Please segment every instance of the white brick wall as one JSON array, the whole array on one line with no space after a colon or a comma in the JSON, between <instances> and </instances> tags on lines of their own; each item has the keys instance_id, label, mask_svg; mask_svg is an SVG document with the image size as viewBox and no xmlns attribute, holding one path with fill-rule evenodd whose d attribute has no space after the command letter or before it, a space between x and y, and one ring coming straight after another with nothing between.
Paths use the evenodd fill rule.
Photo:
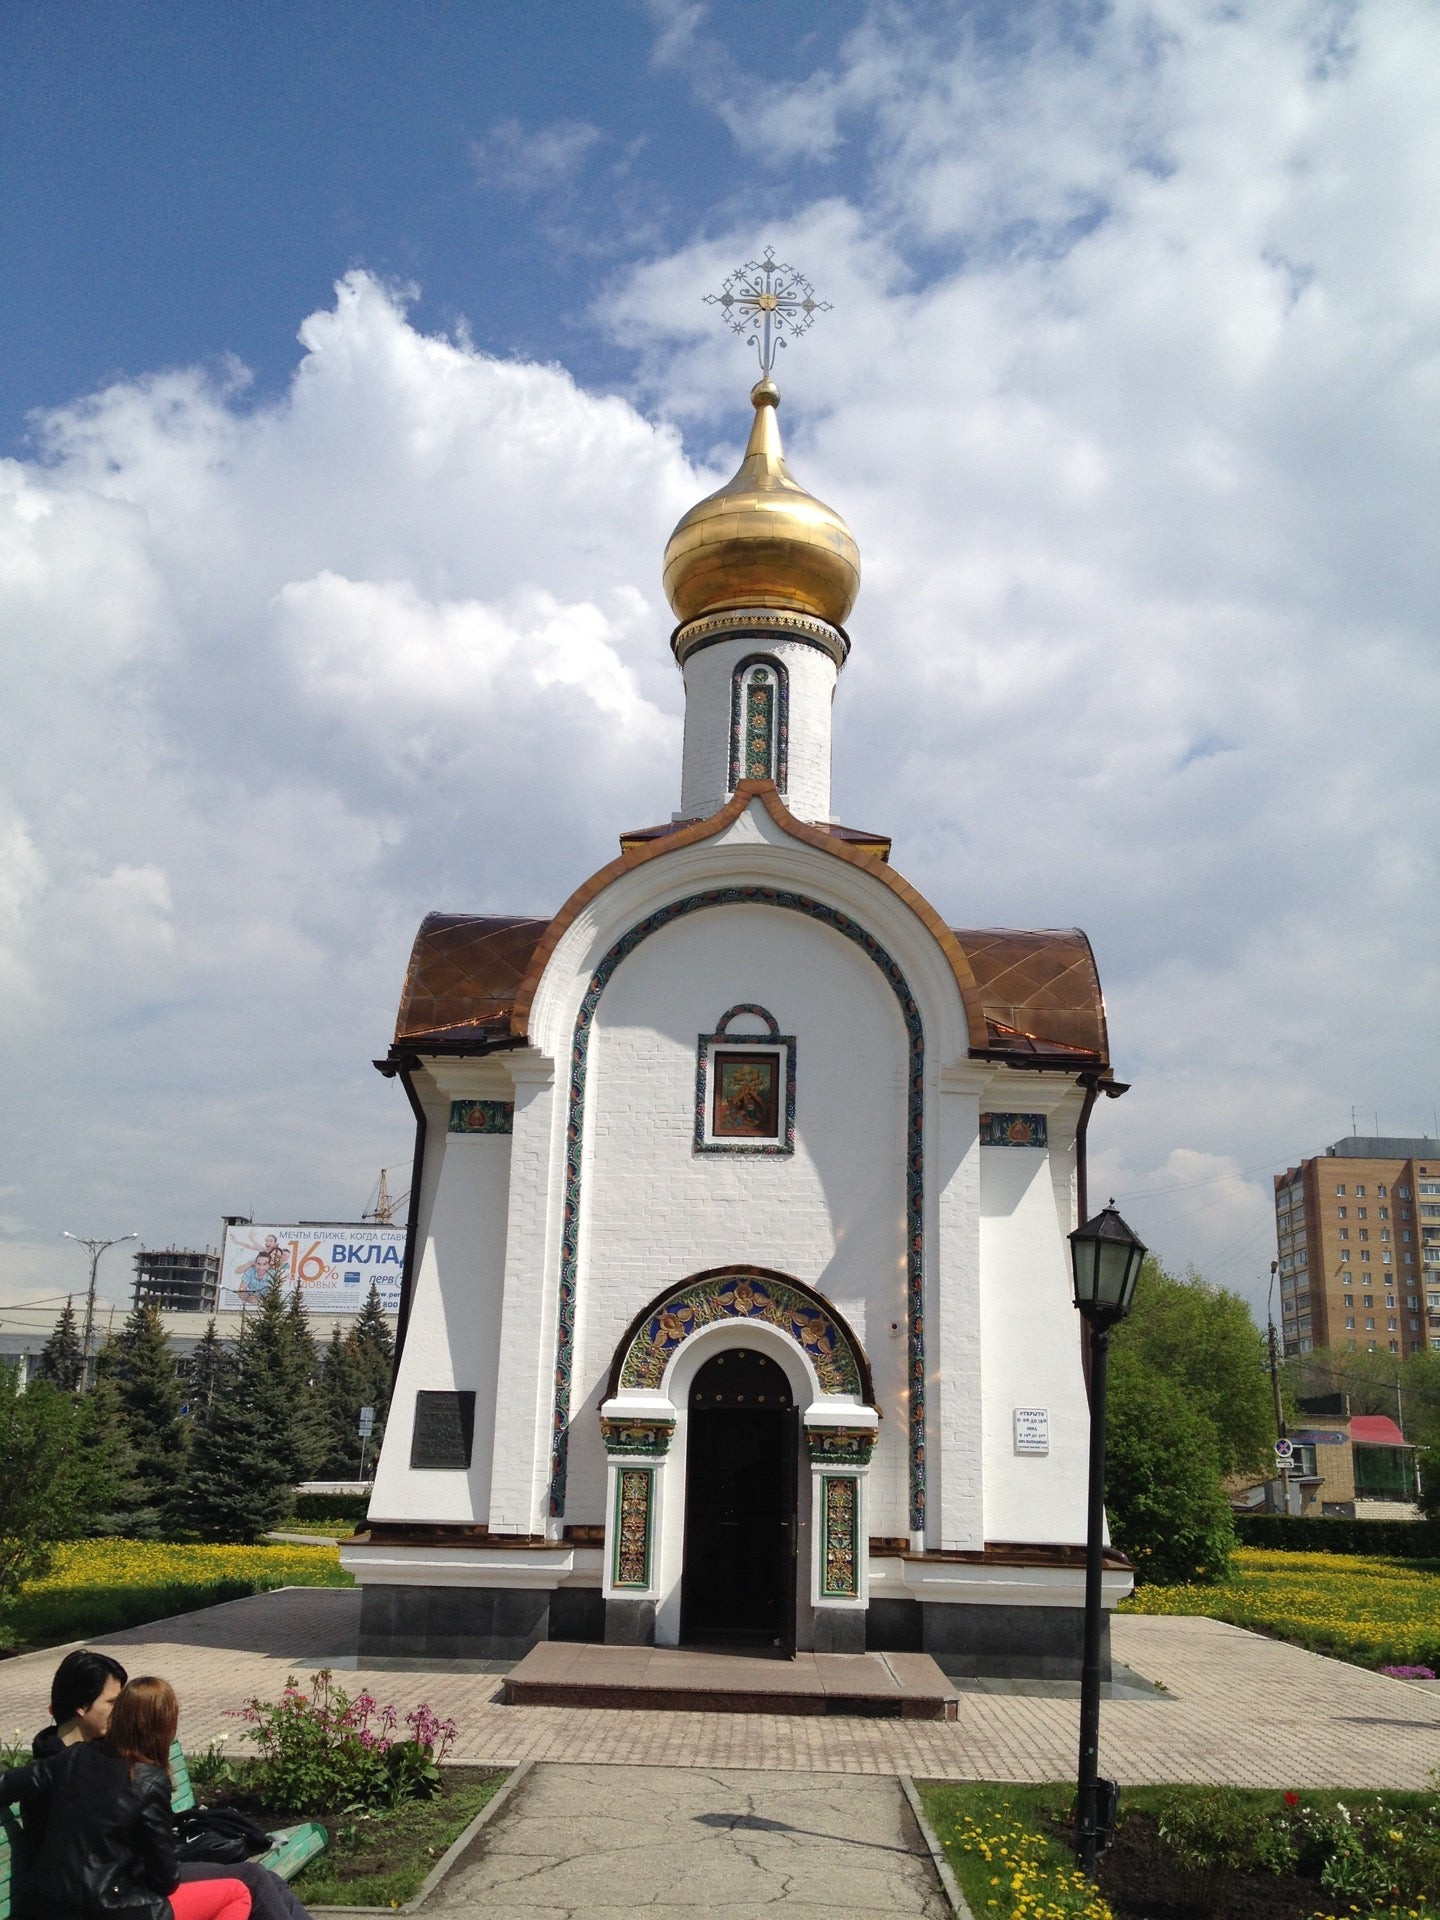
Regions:
<instances>
[{"instance_id":1,"label":"white brick wall","mask_svg":"<svg viewBox=\"0 0 1440 1920\"><path fill-rule=\"evenodd\" d=\"M686 701L682 778L681 811L685 817L707 817L720 809L728 798L733 672L738 662L752 654L767 654L784 664L789 676L789 739L787 783L782 792L792 813L806 822L830 819L832 705L838 672L829 656L815 647L776 636L750 634L709 644L690 655L684 670Z\"/></svg>"}]
</instances>

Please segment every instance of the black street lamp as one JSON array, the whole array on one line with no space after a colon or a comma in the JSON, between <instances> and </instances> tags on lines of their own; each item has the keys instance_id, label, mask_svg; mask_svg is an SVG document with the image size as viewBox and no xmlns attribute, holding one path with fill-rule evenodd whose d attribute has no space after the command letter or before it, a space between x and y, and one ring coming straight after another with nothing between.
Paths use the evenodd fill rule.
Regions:
<instances>
[{"instance_id":1,"label":"black street lamp","mask_svg":"<svg viewBox=\"0 0 1440 1920\"><path fill-rule=\"evenodd\" d=\"M1075 1304L1088 1325L1090 1364L1090 1435L1083 1649L1076 1823L1077 1851L1082 1868L1088 1873L1113 1830L1117 1789L1113 1781L1100 1781L1098 1769L1105 1461L1106 1392L1109 1342L1112 1328L1129 1312L1146 1247L1115 1211L1112 1201L1103 1211L1069 1234Z\"/></svg>"}]
</instances>

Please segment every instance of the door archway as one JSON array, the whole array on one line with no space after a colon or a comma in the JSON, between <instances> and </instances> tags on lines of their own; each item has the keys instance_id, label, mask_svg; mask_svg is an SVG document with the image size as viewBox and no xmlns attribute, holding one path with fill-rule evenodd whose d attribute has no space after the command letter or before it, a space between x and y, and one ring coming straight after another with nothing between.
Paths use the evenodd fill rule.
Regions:
<instances>
[{"instance_id":1,"label":"door archway","mask_svg":"<svg viewBox=\"0 0 1440 1920\"><path fill-rule=\"evenodd\" d=\"M784 1367L755 1348L731 1346L713 1355L697 1371L688 1394L681 1639L686 1644L734 1647L789 1657L795 1646L799 1418Z\"/></svg>"}]
</instances>

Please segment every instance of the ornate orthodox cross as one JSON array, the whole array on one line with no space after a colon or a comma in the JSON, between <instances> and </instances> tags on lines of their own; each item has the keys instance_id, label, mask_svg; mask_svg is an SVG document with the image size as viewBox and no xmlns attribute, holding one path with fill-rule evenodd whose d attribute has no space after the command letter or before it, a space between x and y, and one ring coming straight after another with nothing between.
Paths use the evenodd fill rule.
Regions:
<instances>
[{"instance_id":1,"label":"ornate orthodox cross","mask_svg":"<svg viewBox=\"0 0 1440 1920\"><path fill-rule=\"evenodd\" d=\"M778 263L768 245L762 258L739 267L727 277L719 294L704 295L705 303L718 306L727 325L738 335L749 335L748 344L757 348L762 378L771 375L777 349L785 346L788 338L806 332L820 313L831 311L831 303L815 300L812 284L787 263Z\"/></svg>"}]
</instances>

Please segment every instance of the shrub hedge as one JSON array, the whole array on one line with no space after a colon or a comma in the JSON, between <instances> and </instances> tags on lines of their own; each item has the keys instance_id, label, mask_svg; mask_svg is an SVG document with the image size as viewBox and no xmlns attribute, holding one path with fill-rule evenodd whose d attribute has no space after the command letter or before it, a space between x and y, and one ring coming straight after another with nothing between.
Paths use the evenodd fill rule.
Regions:
<instances>
[{"instance_id":1,"label":"shrub hedge","mask_svg":"<svg viewBox=\"0 0 1440 1920\"><path fill-rule=\"evenodd\" d=\"M351 1521L358 1527L365 1519L369 1498L369 1494L323 1494L301 1493L295 1496L294 1520L331 1521Z\"/></svg>"},{"instance_id":2,"label":"shrub hedge","mask_svg":"<svg viewBox=\"0 0 1440 1920\"><path fill-rule=\"evenodd\" d=\"M1234 1523L1240 1544L1277 1551L1388 1556L1407 1559L1440 1559L1440 1521L1386 1521L1327 1516L1288 1517L1280 1514L1236 1514Z\"/></svg>"}]
</instances>

